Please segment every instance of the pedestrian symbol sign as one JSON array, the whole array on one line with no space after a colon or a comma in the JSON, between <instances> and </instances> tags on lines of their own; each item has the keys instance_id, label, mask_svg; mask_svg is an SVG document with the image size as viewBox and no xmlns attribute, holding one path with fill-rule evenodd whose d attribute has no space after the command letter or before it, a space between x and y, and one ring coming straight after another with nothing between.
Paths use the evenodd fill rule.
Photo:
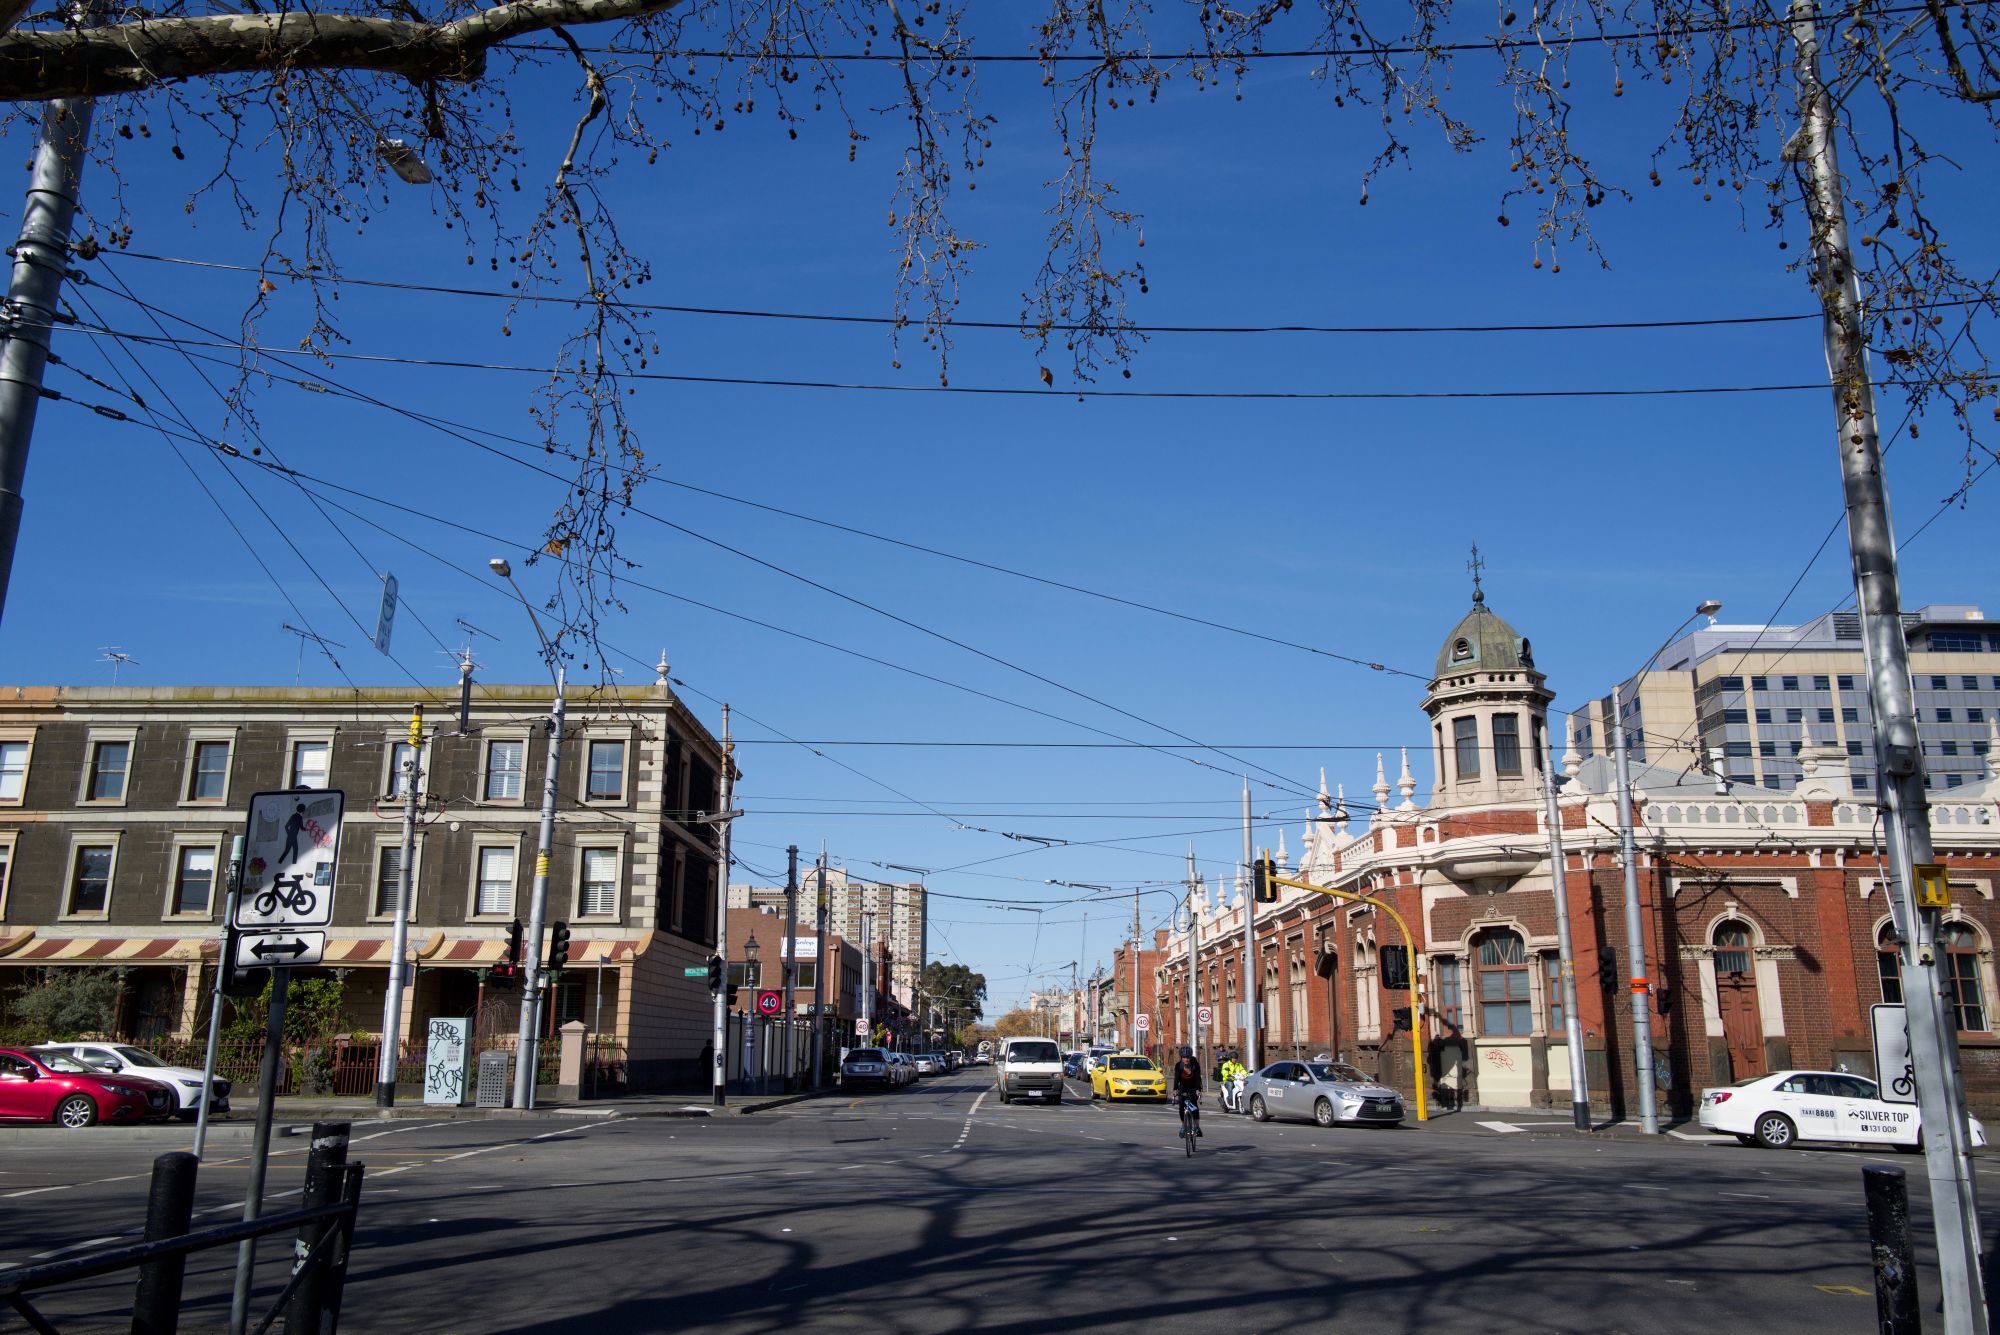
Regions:
<instances>
[{"instance_id":1,"label":"pedestrian symbol sign","mask_svg":"<svg viewBox=\"0 0 2000 1335\"><path fill-rule=\"evenodd\" d=\"M341 790L299 790L255 793L250 801L245 842L242 881L233 926L251 931L328 925L331 919L335 868L345 799Z\"/></svg>"}]
</instances>

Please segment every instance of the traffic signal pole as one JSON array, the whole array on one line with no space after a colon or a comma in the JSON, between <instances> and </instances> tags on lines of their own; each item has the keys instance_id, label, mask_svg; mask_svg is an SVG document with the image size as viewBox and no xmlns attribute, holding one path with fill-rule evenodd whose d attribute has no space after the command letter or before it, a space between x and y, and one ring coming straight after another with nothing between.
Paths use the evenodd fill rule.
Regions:
<instances>
[{"instance_id":1,"label":"traffic signal pole","mask_svg":"<svg viewBox=\"0 0 2000 1335\"><path fill-rule=\"evenodd\" d=\"M1264 857L1252 865L1254 881L1274 886L1285 886L1354 902L1368 904L1386 913L1400 930L1408 952L1407 987L1410 1004L1412 1047L1415 1064L1413 1072L1414 1098L1417 1120L1427 1121L1426 1073L1422 1044L1423 1021L1418 999L1418 947L1408 925L1395 908L1384 901L1361 893L1336 889L1276 875L1267 849ZM1248 901L1254 905L1257 899L1253 892Z\"/></svg>"},{"instance_id":2,"label":"traffic signal pole","mask_svg":"<svg viewBox=\"0 0 2000 1335\"><path fill-rule=\"evenodd\" d=\"M797 935L798 847L794 845L788 848L788 872L786 890L786 929L782 967L783 996L782 1091L788 1093L796 1090L794 984L796 965Z\"/></svg>"},{"instance_id":3,"label":"traffic signal pole","mask_svg":"<svg viewBox=\"0 0 2000 1335\"><path fill-rule=\"evenodd\" d=\"M565 713L566 670L560 660L555 660L555 697L550 722L535 872L531 889L530 912L524 945L522 999L517 1040L513 1106L521 1110L534 1108L540 1012L543 990L542 952Z\"/></svg>"},{"instance_id":4,"label":"traffic signal pole","mask_svg":"<svg viewBox=\"0 0 2000 1335\"><path fill-rule=\"evenodd\" d=\"M720 857L716 905L715 950L722 963L722 977L717 985L712 985L712 1047L713 1051L712 1102L717 1108L726 1105L726 1083L728 1032L728 884L732 867L730 840L734 769L730 706L722 705L722 771L720 779Z\"/></svg>"},{"instance_id":5,"label":"traffic signal pole","mask_svg":"<svg viewBox=\"0 0 2000 1335\"><path fill-rule=\"evenodd\" d=\"M828 918L828 901L826 887L826 850L823 842L815 867L816 911L815 927L816 943L816 957L813 988L811 1061L813 1073L812 1088L819 1089L825 1084L824 1051L826 1038L824 1012L827 961L825 940Z\"/></svg>"},{"instance_id":6,"label":"traffic signal pole","mask_svg":"<svg viewBox=\"0 0 2000 1335\"><path fill-rule=\"evenodd\" d=\"M389 976L385 996L383 1025L378 1060L376 1103L381 1108L394 1107L400 1054L410 903L415 890L413 863L424 712L421 703L414 706L408 729L409 759L402 768L404 806L397 904L392 930Z\"/></svg>"},{"instance_id":7,"label":"traffic signal pole","mask_svg":"<svg viewBox=\"0 0 2000 1335\"><path fill-rule=\"evenodd\" d=\"M1919 898L1916 876L1934 857L1906 642L1901 619L1897 556L1888 510L1858 281L1854 270L1836 151L1833 102L1820 76L1819 42L1812 5L1795 0L1790 10L1801 125L1785 156L1801 165L1811 231L1812 275L1823 310L1823 336L1836 415L1853 575L1867 667L1899 966L1935 1233L1945 1330L1951 1335L1985 1335L1990 1322L1984 1295L1975 1181L1970 1161L1964 1093L1936 938L1942 896Z\"/></svg>"},{"instance_id":8,"label":"traffic signal pole","mask_svg":"<svg viewBox=\"0 0 2000 1335\"><path fill-rule=\"evenodd\" d=\"M1256 1071L1262 1066L1259 1059L1260 1031L1257 1003L1252 994L1255 936L1254 925L1256 900L1248 884L1253 875L1252 817L1249 781L1245 775L1242 796L1242 826L1243 872L1246 893L1242 897L1243 916L1239 1003L1242 1007L1243 1063L1248 1071Z\"/></svg>"}]
</instances>

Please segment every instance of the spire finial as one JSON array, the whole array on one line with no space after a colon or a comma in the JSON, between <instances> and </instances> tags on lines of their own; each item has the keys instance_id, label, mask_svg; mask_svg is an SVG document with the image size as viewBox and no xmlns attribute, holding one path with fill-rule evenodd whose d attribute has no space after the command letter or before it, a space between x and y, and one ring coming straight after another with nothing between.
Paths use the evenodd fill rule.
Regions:
<instances>
[{"instance_id":1,"label":"spire finial","mask_svg":"<svg viewBox=\"0 0 2000 1335\"><path fill-rule=\"evenodd\" d=\"M1386 810L1390 789L1386 778L1383 754L1378 751L1375 781L1372 791L1375 797L1378 810Z\"/></svg>"},{"instance_id":2,"label":"spire finial","mask_svg":"<svg viewBox=\"0 0 2000 1335\"><path fill-rule=\"evenodd\" d=\"M1401 769L1397 785L1401 799L1398 810L1412 809L1414 805L1414 793L1416 789L1416 781L1410 767L1408 747L1401 748Z\"/></svg>"},{"instance_id":3,"label":"spire finial","mask_svg":"<svg viewBox=\"0 0 2000 1335\"><path fill-rule=\"evenodd\" d=\"M655 666L656 672L656 686L665 687L670 685L669 677L670 667L667 653L663 646L658 662Z\"/></svg>"},{"instance_id":4,"label":"spire finial","mask_svg":"<svg viewBox=\"0 0 2000 1335\"><path fill-rule=\"evenodd\" d=\"M1348 830L1349 814L1345 806L1344 795L1344 784L1337 786L1337 797L1334 815L1336 832L1342 835L1347 834Z\"/></svg>"},{"instance_id":5,"label":"spire finial","mask_svg":"<svg viewBox=\"0 0 2000 1335\"><path fill-rule=\"evenodd\" d=\"M1481 557L1476 542L1471 546L1471 557L1467 565L1473 579L1473 601L1476 606L1483 606L1484 602L1481 574L1486 565Z\"/></svg>"}]
</instances>

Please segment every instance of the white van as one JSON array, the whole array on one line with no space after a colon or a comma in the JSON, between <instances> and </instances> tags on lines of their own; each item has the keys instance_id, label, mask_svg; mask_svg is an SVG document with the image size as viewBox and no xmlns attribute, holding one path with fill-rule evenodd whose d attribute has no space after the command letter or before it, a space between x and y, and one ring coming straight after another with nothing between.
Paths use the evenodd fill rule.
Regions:
<instances>
[{"instance_id":1,"label":"white van","mask_svg":"<svg viewBox=\"0 0 2000 1335\"><path fill-rule=\"evenodd\" d=\"M1003 1039L996 1055L996 1086L1000 1101L1004 1104L1018 1097L1060 1103L1063 1097L1064 1083L1061 1049L1054 1039L1021 1037Z\"/></svg>"}]
</instances>

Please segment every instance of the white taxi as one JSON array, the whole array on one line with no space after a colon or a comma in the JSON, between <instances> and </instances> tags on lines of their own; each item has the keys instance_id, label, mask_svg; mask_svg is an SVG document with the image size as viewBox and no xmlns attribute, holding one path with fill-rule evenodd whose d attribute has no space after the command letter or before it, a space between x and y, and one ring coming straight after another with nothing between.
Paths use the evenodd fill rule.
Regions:
<instances>
[{"instance_id":1,"label":"white taxi","mask_svg":"<svg viewBox=\"0 0 2000 1335\"><path fill-rule=\"evenodd\" d=\"M1734 1135L1745 1144L1782 1149L1804 1142L1883 1143L1913 1151L1922 1143L1917 1106L1881 1100L1876 1081L1853 1073L1788 1070L1702 1091L1698 1120L1704 1130ZM1972 1146L1981 1148L1987 1143L1983 1127L1977 1118L1967 1117Z\"/></svg>"}]
</instances>

